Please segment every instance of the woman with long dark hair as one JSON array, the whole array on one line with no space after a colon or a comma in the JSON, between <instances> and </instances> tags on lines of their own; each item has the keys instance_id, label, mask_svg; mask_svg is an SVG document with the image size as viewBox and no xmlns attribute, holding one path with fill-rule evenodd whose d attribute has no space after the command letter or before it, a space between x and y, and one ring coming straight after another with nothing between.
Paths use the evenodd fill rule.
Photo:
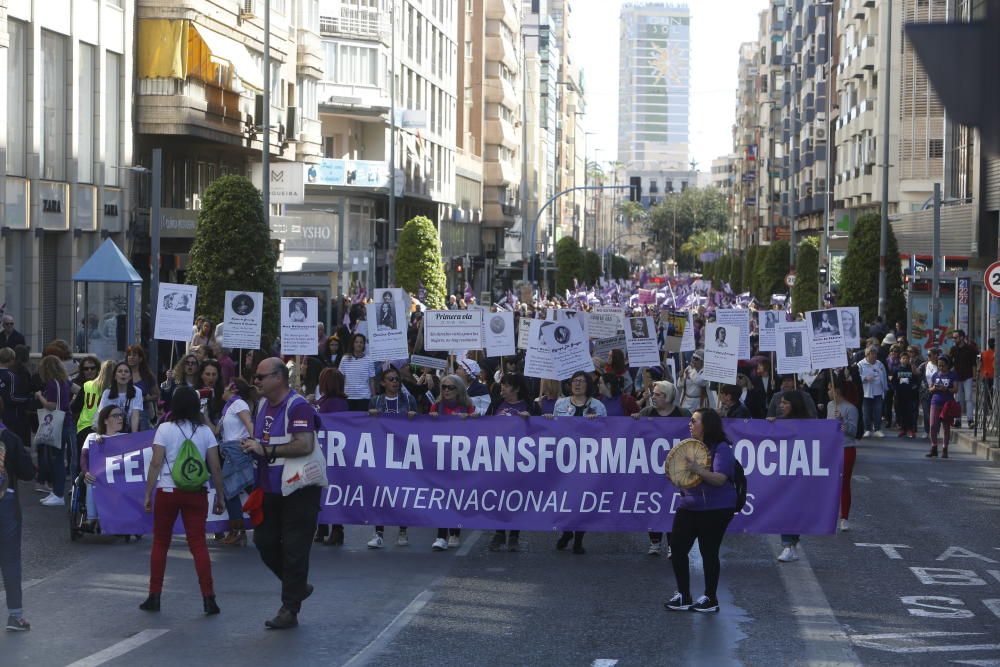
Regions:
<instances>
[{"instance_id":1,"label":"woman with long dark hair","mask_svg":"<svg viewBox=\"0 0 1000 667\"><path fill-rule=\"evenodd\" d=\"M805 401L803 392L795 390L782 392L779 400L777 417L768 417L769 422L775 419L812 419ZM800 534L781 534L783 549L777 560L781 562L792 562L800 559L797 550L800 540Z\"/></svg>"},{"instance_id":2,"label":"woman with long dark hair","mask_svg":"<svg viewBox=\"0 0 1000 667\"><path fill-rule=\"evenodd\" d=\"M319 397L315 407L319 414L329 414L349 411L348 402L344 391L345 383L344 376L337 367L327 367L320 374L317 389ZM344 526L340 524L318 524L314 540L329 546L342 546L344 542Z\"/></svg>"},{"instance_id":3,"label":"woman with long dark hair","mask_svg":"<svg viewBox=\"0 0 1000 667\"><path fill-rule=\"evenodd\" d=\"M118 435L122 433L123 429L125 413L118 405L109 404L99 411L95 424L96 431L88 435L82 446L80 458L80 467L87 485L85 502L87 522L93 530L98 520L98 513L94 496L93 490L96 479L90 471L89 459L91 451L103 446L104 438Z\"/></svg>"},{"instance_id":4,"label":"woman with long dark hair","mask_svg":"<svg viewBox=\"0 0 1000 667\"><path fill-rule=\"evenodd\" d=\"M345 378L345 390L349 405L351 411L367 411L371 397L375 392L375 372L373 363L367 352L367 339L363 334L357 333L351 337L347 350L341 359L339 367Z\"/></svg>"},{"instance_id":5,"label":"woman with long dark hair","mask_svg":"<svg viewBox=\"0 0 1000 667\"><path fill-rule=\"evenodd\" d=\"M223 461L226 509L229 519L229 532L220 540L222 544L233 546L245 546L247 542L243 519L241 494L252 481L253 475L252 463L248 461L242 451L241 444L244 439L251 437L253 430L253 415L258 396L256 388L241 378L234 378L227 386L222 398L226 401L220 412L219 429L220 449ZM245 461L244 474L239 470L238 461Z\"/></svg>"},{"instance_id":6,"label":"woman with long dark hair","mask_svg":"<svg viewBox=\"0 0 1000 667\"><path fill-rule=\"evenodd\" d=\"M173 476L173 470L183 443L191 440L208 467L215 490L214 514L222 514L225 510L223 480L217 443L211 430L203 422L199 397L196 391L181 385L173 393L169 418L159 426L153 440L153 456L149 466L144 504L145 510L154 514L153 543L150 559L149 596L140 606L143 611L159 612L167 554L177 516L181 515L189 548L193 557L203 599L203 610L208 615L218 614L220 610L216 602L211 570L211 563L205 536L208 511L207 488L188 492L177 488ZM165 464L167 468L165 474L160 474Z\"/></svg>"},{"instance_id":7,"label":"woman with long dark hair","mask_svg":"<svg viewBox=\"0 0 1000 667\"><path fill-rule=\"evenodd\" d=\"M49 355L42 358L39 367L39 375L44 385L43 390L36 392L36 398L44 409L65 411L60 447L54 447L44 444L38 445L39 482L51 484L51 493L40 501L44 506L64 506L65 468L64 452L73 440L75 433L75 425L70 411L71 393L71 383L63 363L57 356Z\"/></svg>"},{"instance_id":8,"label":"woman with long dark hair","mask_svg":"<svg viewBox=\"0 0 1000 667\"><path fill-rule=\"evenodd\" d=\"M132 372L126 361L119 361L115 367L113 381L110 386L103 390L98 408L99 412L109 405L117 405L126 416L124 431L128 433L138 432L140 425L140 414L143 409L143 394L134 384L132 380Z\"/></svg>"},{"instance_id":9,"label":"woman with long dark hair","mask_svg":"<svg viewBox=\"0 0 1000 667\"><path fill-rule=\"evenodd\" d=\"M132 372L132 382L143 393L143 412L140 416L140 430L146 430L150 428L156 417L156 406L159 399L159 389L155 377L148 364L145 351L141 346L136 344L128 347L126 351L126 360Z\"/></svg>"},{"instance_id":10,"label":"woman with long dark hair","mask_svg":"<svg viewBox=\"0 0 1000 667\"><path fill-rule=\"evenodd\" d=\"M219 362L213 359L207 359L201 363L196 385L200 400L202 412L213 431L217 433L219 422L222 416L222 410L224 403L225 386L222 379L222 368Z\"/></svg>"},{"instance_id":11,"label":"woman with long dark hair","mask_svg":"<svg viewBox=\"0 0 1000 667\"><path fill-rule=\"evenodd\" d=\"M691 437L702 442L709 448L710 462L708 468L692 460L688 468L702 480L693 487L681 490L671 533L672 563L678 590L664 605L666 609L675 611L688 610L705 613L719 611L717 591L721 568L719 552L726 529L734 514L737 499L735 486L732 482L735 472L735 459L732 447L724 431L719 413L710 408L700 408L693 411L689 426ZM696 538L702 558L705 580L704 593L697 601L693 600L690 589L689 554Z\"/></svg>"}]
</instances>

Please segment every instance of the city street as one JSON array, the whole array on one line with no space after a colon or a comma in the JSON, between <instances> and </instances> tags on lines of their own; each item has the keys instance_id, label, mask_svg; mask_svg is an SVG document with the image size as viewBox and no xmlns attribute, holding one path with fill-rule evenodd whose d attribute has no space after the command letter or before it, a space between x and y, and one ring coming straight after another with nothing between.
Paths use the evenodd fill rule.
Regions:
<instances>
[{"instance_id":1,"label":"city street","mask_svg":"<svg viewBox=\"0 0 1000 667\"><path fill-rule=\"evenodd\" d=\"M532 533L522 536L523 553L488 552L488 533L466 530L459 550L431 553L432 529L410 529L410 547L368 551L369 528L349 528L346 548L314 547L311 579L317 591L305 604L298 629L284 632L265 631L263 624L280 606L277 582L259 561L255 549L210 547L221 616L204 618L190 555L179 538L170 553L161 614L147 614L137 610L147 585L149 538L131 545L105 536L70 543L61 511L38 506L30 486L25 486L25 610L33 631L0 635L3 665L153 665L212 664L443 665L860 664L881 665L1000 664L1000 468L956 447L950 460L924 459L925 442L888 439L859 447L850 533L803 539L801 562L781 565L773 560L780 547L776 536L730 536L724 544L720 614L668 613L660 605L675 590L668 560L647 556L645 534L594 534L587 537L584 557L554 550L555 535ZM701 573L696 565L693 592L698 596ZM385 543L395 545L396 530L390 526Z\"/></svg>"}]
</instances>

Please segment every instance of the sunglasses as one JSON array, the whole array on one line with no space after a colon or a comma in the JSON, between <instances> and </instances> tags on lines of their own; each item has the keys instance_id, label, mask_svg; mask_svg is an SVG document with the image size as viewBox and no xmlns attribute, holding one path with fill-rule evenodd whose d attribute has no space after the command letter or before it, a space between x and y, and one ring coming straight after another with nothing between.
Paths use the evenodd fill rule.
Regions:
<instances>
[{"instance_id":1,"label":"sunglasses","mask_svg":"<svg viewBox=\"0 0 1000 667\"><path fill-rule=\"evenodd\" d=\"M442 390L457 390L456 386L452 385L443 385L441 386Z\"/></svg>"},{"instance_id":2,"label":"sunglasses","mask_svg":"<svg viewBox=\"0 0 1000 667\"><path fill-rule=\"evenodd\" d=\"M399 377L393 376L391 377L385 377L384 380L390 382L399 382Z\"/></svg>"},{"instance_id":3,"label":"sunglasses","mask_svg":"<svg viewBox=\"0 0 1000 667\"><path fill-rule=\"evenodd\" d=\"M260 374L255 374L253 377L255 381L262 381L268 377L272 376L277 374L277 372L270 372L272 373Z\"/></svg>"}]
</instances>

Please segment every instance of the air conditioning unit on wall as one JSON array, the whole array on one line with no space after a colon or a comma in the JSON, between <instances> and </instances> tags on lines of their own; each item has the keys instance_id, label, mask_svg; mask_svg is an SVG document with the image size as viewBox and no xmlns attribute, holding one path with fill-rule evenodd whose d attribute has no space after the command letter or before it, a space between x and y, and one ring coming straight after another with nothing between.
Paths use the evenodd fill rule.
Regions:
<instances>
[{"instance_id":1,"label":"air conditioning unit on wall","mask_svg":"<svg viewBox=\"0 0 1000 667\"><path fill-rule=\"evenodd\" d=\"M816 143L825 143L827 140L827 129L825 125L817 125L814 131L814 138Z\"/></svg>"},{"instance_id":2,"label":"air conditioning unit on wall","mask_svg":"<svg viewBox=\"0 0 1000 667\"><path fill-rule=\"evenodd\" d=\"M255 8L256 0L240 0L240 19L245 20L256 18Z\"/></svg>"}]
</instances>

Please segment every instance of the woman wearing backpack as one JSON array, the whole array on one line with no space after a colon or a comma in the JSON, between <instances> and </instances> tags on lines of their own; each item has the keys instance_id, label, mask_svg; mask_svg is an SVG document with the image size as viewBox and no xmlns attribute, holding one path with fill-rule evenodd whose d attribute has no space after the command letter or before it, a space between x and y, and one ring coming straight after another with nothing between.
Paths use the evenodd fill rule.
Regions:
<instances>
[{"instance_id":1,"label":"woman wearing backpack","mask_svg":"<svg viewBox=\"0 0 1000 667\"><path fill-rule=\"evenodd\" d=\"M672 565L679 590L664 605L666 609L675 611L692 610L703 613L719 611L717 590L721 569L719 552L726 529L733 517L737 499L736 486L732 483L737 468L733 450L723 429L721 418L715 410L701 407L693 412L689 425L691 437L708 445L711 458L709 468L691 460L689 470L701 478L701 482L691 488L682 490L671 533ZM697 538L704 566L705 592L697 601L692 600L688 555Z\"/></svg>"},{"instance_id":2,"label":"woman wearing backpack","mask_svg":"<svg viewBox=\"0 0 1000 667\"><path fill-rule=\"evenodd\" d=\"M149 467L144 505L147 512L153 512L153 544L150 559L149 597L139 606L144 611L159 611L167 555L177 514L181 515L189 548L194 559L206 615L218 614L220 610L215 599L210 560L205 535L208 510L206 482L210 471L215 490L214 513L221 515L225 510L223 482L217 442L210 428L203 423L198 393L190 387L178 385L173 393L169 418L158 427L153 440L153 457ZM154 486L156 490L155 505L153 501ZM165 463L166 471L161 474Z\"/></svg>"}]
</instances>

